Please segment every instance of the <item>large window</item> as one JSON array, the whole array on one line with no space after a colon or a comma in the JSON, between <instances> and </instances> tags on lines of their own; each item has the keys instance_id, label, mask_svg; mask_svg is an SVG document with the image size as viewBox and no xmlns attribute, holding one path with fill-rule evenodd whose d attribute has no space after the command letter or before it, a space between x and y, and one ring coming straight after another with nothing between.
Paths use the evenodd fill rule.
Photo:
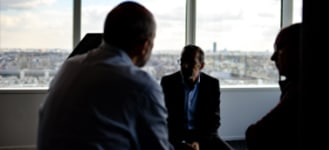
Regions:
<instances>
[{"instance_id":1,"label":"large window","mask_svg":"<svg viewBox=\"0 0 329 150\"><path fill-rule=\"evenodd\" d=\"M205 71L222 80L222 85L260 85L277 84L277 72L274 65L270 60L270 57L273 51L273 43L276 35L280 28L280 0L232 0L228 1L224 0L203 0L197 2L196 40L196 44L200 45L206 52L206 61L207 63Z\"/></svg>"},{"instance_id":2,"label":"large window","mask_svg":"<svg viewBox=\"0 0 329 150\"><path fill-rule=\"evenodd\" d=\"M52 78L62 63L64 59L72 49L72 2L67 0L1 0L0 3L0 88L39 87L47 87Z\"/></svg>"},{"instance_id":3,"label":"large window","mask_svg":"<svg viewBox=\"0 0 329 150\"><path fill-rule=\"evenodd\" d=\"M179 66L176 62L183 47L190 37L184 35L194 36L194 34L185 34L192 31L189 27L195 25L195 43L206 51L206 66L204 71L220 79L222 85L256 85L263 86L276 84L277 72L269 58L273 50L273 41L280 28L280 14L281 0L253 0L249 1L243 0L197 0L136 0L144 5L154 13L157 24L157 33L152 57L144 68L159 81L162 76L179 70ZM60 66L72 50L73 40L73 31L73 19L80 16L73 16L73 1L65 0L0 0L0 88L16 88L47 87ZM81 29L78 34L83 38L86 33L97 32L102 32L104 21L108 11L124 0L81 0ZM191 1L195 2L193 11L196 15L195 24L186 20L186 12L190 13L192 11L186 11ZM300 22L301 0L292 0L299 2L294 3L294 22Z\"/></svg>"}]
</instances>

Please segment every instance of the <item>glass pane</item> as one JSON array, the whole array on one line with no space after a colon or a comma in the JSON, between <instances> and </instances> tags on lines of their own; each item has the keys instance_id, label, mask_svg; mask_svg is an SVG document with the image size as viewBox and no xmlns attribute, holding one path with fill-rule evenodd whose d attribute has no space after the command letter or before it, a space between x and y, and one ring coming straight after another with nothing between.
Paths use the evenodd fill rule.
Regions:
<instances>
[{"instance_id":1,"label":"glass pane","mask_svg":"<svg viewBox=\"0 0 329 150\"><path fill-rule=\"evenodd\" d=\"M273 51L273 45L275 37L280 27L280 0L229 0L203 0L197 2L196 44L200 46L206 51L206 66L203 71L208 73L220 79L222 85L270 85L277 84L278 75L273 62L270 61L270 57Z\"/></svg>"},{"instance_id":2,"label":"glass pane","mask_svg":"<svg viewBox=\"0 0 329 150\"><path fill-rule=\"evenodd\" d=\"M154 14L157 24L157 32L154 45L153 52L151 59L143 69L144 69L152 75L159 81L163 75L167 73L171 73L178 70L177 59L179 58L180 52L185 43L185 0L139 0L138 2L146 7ZM97 3L93 0L82 0L82 14L81 37L83 37L88 33L98 32L101 33L103 32L103 27L105 19L107 14L111 9L123 0L98 0Z\"/></svg>"},{"instance_id":3,"label":"glass pane","mask_svg":"<svg viewBox=\"0 0 329 150\"><path fill-rule=\"evenodd\" d=\"M302 0L293 0L293 23L301 22L302 20Z\"/></svg>"},{"instance_id":4,"label":"glass pane","mask_svg":"<svg viewBox=\"0 0 329 150\"><path fill-rule=\"evenodd\" d=\"M22 1L12 0L1 0L0 11L0 88L39 87L47 87L59 67L72 48L72 1L62 0Z\"/></svg>"}]
</instances>

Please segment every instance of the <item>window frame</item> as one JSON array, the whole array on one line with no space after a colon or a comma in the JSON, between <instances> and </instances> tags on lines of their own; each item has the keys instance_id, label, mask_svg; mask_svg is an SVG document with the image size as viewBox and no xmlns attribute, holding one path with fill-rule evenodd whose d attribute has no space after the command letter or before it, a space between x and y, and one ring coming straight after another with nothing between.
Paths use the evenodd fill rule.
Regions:
<instances>
[{"instance_id":1,"label":"window frame","mask_svg":"<svg viewBox=\"0 0 329 150\"><path fill-rule=\"evenodd\" d=\"M197 9L196 0L186 0L186 4L185 25L185 44L195 44L196 34L196 11ZM78 44L81 39L81 0L73 0L73 34L73 41L72 46L74 47ZM293 0L281 0L281 19L280 17L281 23L280 22L281 28L282 28L291 24L292 24L293 20ZM43 93L42 91L46 92L49 88L36 88L30 87L32 88L0 88L0 93L15 93L18 91L23 91L29 93L31 93L31 91L35 91L37 93ZM260 86L239 85L235 85L237 86L222 86L221 88L247 89L258 88L278 88L278 86L258 85Z\"/></svg>"}]
</instances>

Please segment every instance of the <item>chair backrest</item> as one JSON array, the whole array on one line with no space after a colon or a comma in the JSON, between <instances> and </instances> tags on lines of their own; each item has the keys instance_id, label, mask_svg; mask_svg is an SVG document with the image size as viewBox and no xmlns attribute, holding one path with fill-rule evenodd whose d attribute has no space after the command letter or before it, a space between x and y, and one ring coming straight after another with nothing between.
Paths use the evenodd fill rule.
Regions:
<instances>
[{"instance_id":1,"label":"chair backrest","mask_svg":"<svg viewBox=\"0 0 329 150\"><path fill-rule=\"evenodd\" d=\"M73 56L82 54L97 47L101 44L102 40L102 33L87 33L84 37L78 44L71 53L68 57L69 58Z\"/></svg>"}]
</instances>

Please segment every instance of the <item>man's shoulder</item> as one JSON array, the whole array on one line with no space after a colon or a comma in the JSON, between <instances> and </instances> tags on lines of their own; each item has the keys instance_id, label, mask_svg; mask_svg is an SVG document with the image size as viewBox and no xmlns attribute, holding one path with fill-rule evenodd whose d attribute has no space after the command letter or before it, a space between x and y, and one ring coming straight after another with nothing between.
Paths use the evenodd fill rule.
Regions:
<instances>
[{"instance_id":1,"label":"man's shoulder","mask_svg":"<svg viewBox=\"0 0 329 150\"><path fill-rule=\"evenodd\" d=\"M155 79L156 78L153 78L150 74L143 70L137 70L134 72L135 73L131 75L131 78L136 82L145 86L152 86L150 87L156 86L158 85Z\"/></svg>"},{"instance_id":2,"label":"man's shoulder","mask_svg":"<svg viewBox=\"0 0 329 150\"><path fill-rule=\"evenodd\" d=\"M164 75L161 80L170 80L179 78L180 74L180 72L179 71L166 75Z\"/></svg>"},{"instance_id":3,"label":"man's shoulder","mask_svg":"<svg viewBox=\"0 0 329 150\"><path fill-rule=\"evenodd\" d=\"M201 72L200 75L201 80L203 80L215 82L219 82L219 79L216 78L210 75L203 72Z\"/></svg>"}]
</instances>

